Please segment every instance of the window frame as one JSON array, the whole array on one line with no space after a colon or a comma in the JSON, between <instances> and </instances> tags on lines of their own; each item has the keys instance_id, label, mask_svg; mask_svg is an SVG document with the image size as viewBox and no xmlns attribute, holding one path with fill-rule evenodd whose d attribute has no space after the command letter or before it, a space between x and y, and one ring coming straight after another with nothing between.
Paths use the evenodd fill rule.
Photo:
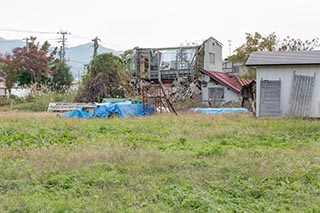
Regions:
<instances>
[{"instance_id":1,"label":"window frame","mask_svg":"<svg viewBox=\"0 0 320 213\"><path fill-rule=\"evenodd\" d=\"M215 53L211 52L209 52L209 63L211 64L215 64Z\"/></svg>"}]
</instances>

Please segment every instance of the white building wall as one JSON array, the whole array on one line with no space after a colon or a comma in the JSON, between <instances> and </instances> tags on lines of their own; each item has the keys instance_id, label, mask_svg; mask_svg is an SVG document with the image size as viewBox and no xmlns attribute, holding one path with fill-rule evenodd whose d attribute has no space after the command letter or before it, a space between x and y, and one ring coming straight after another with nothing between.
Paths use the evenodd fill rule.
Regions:
<instances>
[{"instance_id":1,"label":"white building wall","mask_svg":"<svg viewBox=\"0 0 320 213\"><path fill-rule=\"evenodd\" d=\"M217 71L222 72L222 46L217 41L212 38L209 38L204 44L204 69L211 71ZM215 55L215 63L210 63L210 58L209 54L212 53Z\"/></svg>"},{"instance_id":2,"label":"white building wall","mask_svg":"<svg viewBox=\"0 0 320 213\"><path fill-rule=\"evenodd\" d=\"M314 76L314 73L316 73L314 88L310 110L309 117L320 117L319 107L318 102L320 99L320 66L310 65L305 65L303 66L275 66L257 67L257 84L256 91L257 95L256 104L256 108L257 116L260 116L259 107L260 109L260 83L261 79L264 80L281 80L281 96L280 105L281 115L285 116L288 114L290 107L289 103L290 99L291 89L293 80L294 70L296 73L296 75Z\"/></svg>"},{"instance_id":3,"label":"white building wall","mask_svg":"<svg viewBox=\"0 0 320 213\"><path fill-rule=\"evenodd\" d=\"M202 101L204 104L208 103L209 95L209 88L219 87L220 88L224 88L224 99L225 103L231 101L240 101L239 93L229 88L222 85L216 84L212 81L210 81L205 88L202 84Z\"/></svg>"},{"instance_id":4,"label":"white building wall","mask_svg":"<svg viewBox=\"0 0 320 213\"><path fill-rule=\"evenodd\" d=\"M240 100L239 93L238 93L231 89L226 87L224 87L225 94L225 98L224 96L226 102L235 101L239 102Z\"/></svg>"},{"instance_id":5,"label":"white building wall","mask_svg":"<svg viewBox=\"0 0 320 213\"><path fill-rule=\"evenodd\" d=\"M201 85L202 97L202 103L204 104L208 103L208 94L209 96L208 88L211 87L212 87L212 83L210 82L206 85L208 86L203 86L203 84Z\"/></svg>"}]
</instances>

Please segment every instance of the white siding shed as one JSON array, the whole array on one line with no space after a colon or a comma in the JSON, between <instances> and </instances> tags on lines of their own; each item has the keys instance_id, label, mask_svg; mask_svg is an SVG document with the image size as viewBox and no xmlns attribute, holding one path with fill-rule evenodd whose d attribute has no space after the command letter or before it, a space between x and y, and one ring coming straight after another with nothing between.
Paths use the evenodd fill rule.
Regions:
<instances>
[{"instance_id":1,"label":"white siding shed","mask_svg":"<svg viewBox=\"0 0 320 213\"><path fill-rule=\"evenodd\" d=\"M282 116L305 117L320 117L319 105L320 99L320 51L293 51L291 52L256 52L252 53L246 63L247 66L256 68L256 79L257 83L256 92L256 108L257 116Z\"/></svg>"}]
</instances>

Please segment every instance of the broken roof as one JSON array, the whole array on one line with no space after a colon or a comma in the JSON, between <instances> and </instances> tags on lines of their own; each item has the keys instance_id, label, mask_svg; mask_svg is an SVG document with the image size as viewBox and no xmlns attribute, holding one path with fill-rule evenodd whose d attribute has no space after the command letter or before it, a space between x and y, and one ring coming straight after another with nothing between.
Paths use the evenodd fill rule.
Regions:
<instances>
[{"instance_id":1,"label":"broken roof","mask_svg":"<svg viewBox=\"0 0 320 213\"><path fill-rule=\"evenodd\" d=\"M245 65L248 66L258 66L279 65L320 65L320 51L287 51L267 52L261 51L259 52L253 52L249 57Z\"/></svg>"},{"instance_id":2,"label":"broken roof","mask_svg":"<svg viewBox=\"0 0 320 213\"><path fill-rule=\"evenodd\" d=\"M218 45L223 46L223 44L211 36L211 37L208 38L200 42L201 43L195 42L191 44L193 45L189 46L183 46L183 44L179 46L171 47L152 48L144 48L136 47L133 49L142 50L168 50L185 49L193 49L201 47L204 43L210 40L214 40Z\"/></svg>"},{"instance_id":3,"label":"broken roof","mask_svg":"<svg viewBox=\"0 0 320 213\"><path fill-rule=\"evenodd\" d=\"M238 92L240 92L243 88L244 86L248 85L254 81L256 80L251 79L244 79L234 75L222 72L213 71L209 71L202 69L201 68L201 72L209 76L221 84L226 86Z\"/></svg>"}]
</instances>

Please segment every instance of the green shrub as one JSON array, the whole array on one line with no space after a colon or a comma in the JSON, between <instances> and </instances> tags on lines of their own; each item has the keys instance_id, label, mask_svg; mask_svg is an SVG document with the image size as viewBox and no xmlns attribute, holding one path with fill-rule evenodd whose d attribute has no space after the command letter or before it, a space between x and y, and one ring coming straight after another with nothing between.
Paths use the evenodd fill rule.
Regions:
<instances>
[{"instance_id":1,"label":"green shrub","mask_svg":"<svg viewBox=\"0 0 320 213\"><path fill-rule=\"evenodd\" d=\"M13 106L13 110L26 111L31 111L36 112L47 111L48 106L50 102L73 102L74 100L75 95L76 95L74 91L70 90L67 91L63 93L55 92L50 90L47 86L34 84L30 88L30 92L26 97L22 98L15 96L13 96L9 99L3 99L3 102L0 98L0 106L7 106L7 111L12 101Z\"/></svg>"}]
</instances>

